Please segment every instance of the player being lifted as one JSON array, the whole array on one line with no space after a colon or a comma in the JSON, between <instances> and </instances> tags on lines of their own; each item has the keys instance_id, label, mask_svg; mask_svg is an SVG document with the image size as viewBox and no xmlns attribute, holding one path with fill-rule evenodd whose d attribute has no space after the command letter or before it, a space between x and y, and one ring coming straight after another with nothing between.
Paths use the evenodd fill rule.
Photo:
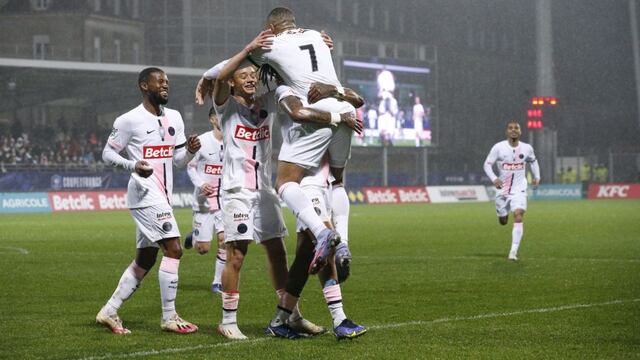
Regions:
<instances>
[{"instance_id":1,"label":"player being lifted","mask_svg":"<svg viewBox=\"0 0 640 360\"><path fill-rule=\"evenodd\" d=\"M512 243L508 258L516 262L518 249L523 235L523 219L527 206L527 190L526 163L529 163L533 174L533 182L534 190L540 183L540 172L538 163L531 145L520 141L521 131L520 125L515 121L511 121L507 124L506 133L507 139L498 143L493 146L484 163L484 171L497 189L495 203L499 222L502 226L507 224L509 211L514 213L514 221L512 233ZM495 163L499 176L495 174L492 168Z\"/></svg>"},{"instance_id":2,"label":"player being lifted","mask_svg":"<svg viewBox=\"0 0 640 360\"><path fill-rule=\"evenodd\" d=\"M224 149L222 141L222 134L217 116L213 107L209 110L209 120L213 129L199 136L202 146L187 166L187 171L190 179L194 186L194 197L196 201L193 206L193 219L192 232L185 238L185 248L195 247L199 254L205 254L210 251L211 239L215 236L218 248L213 282L210 290L215 293L222 293L222 274L226 261L226 252L224 242L224 232L222 220L220 189L222 178L223 155Z\"/></svg>"},{"instance_id":3,"label":"player being lifted","mask_svg":"<svg viewBox=\"0 0 640 360\"><path fill-rule=\"evenodd\" d=\"M266 28L273 36L273 43L268 50L258 49L250 53L250 59L258 64L267 64L277 72L298 98L305 99L304 105L310 108L331 113L331 123L336 126L330 127L319 125L293 123L283 124L283 133L286 132L279 155L276 187L281 197L297 218L307 224L317 240L314 258L311 263L310 272L315 273L326 264L331 248L338 244L341 236L347 237L348 225L349 200L342 182L344 168L350 156L352 129L341 124L341 113L355 113L354 106L343 100L345 92L338 79L334 68L329 47L320 32L298 28L292 11L281 6L272 10L266 19ZM328 150L330 157L329 162L334 181L331 201L333 208L336 231L328 229L300 188L300 182L304 175L306 169L320 166L321 159ZM336 256L341 264L348 265L352 257L346 244L336 249ZM324 83L331 89L330 96L318 93L311 87L313 83ZM358 105L363 105L361 99Z\"/></svg>"},{"instance_id":4,"label":"player being lifted","mask_svg":"<svg viewBox=\"0 0 640 360\"><path fill-rule=\"evenodd\" d=\"M260 96L255 96L257 81L256 69L251 63L244 61L246 52L270 44L269 37L261 34L250 43L247 48L229 60L216 76L213 94L214 105L219 117L224 138L224 168L222 184L223 200L223 219L227 252L227 262L223 275L223 319L217 330L223 335L232 339L246 339L237 326L237 312L239 300L239 285L240 271L251 240L266 246L273 285L279 298L283 295L287 276L287 261L283 238L287 233L282 216L280 204L271 184L271 158L272 152L271 131L277 104L272 91ZM302 318L296 308L288 320L297 331L312 335L323 333L325 329L317 326Z\"/></svg>"},{"instance_id":5,"label":"player being lifted","mask_svg":"<svg viewBox=\"0 0 640 360\"><path fill-rule=\"evenodd\" d=\"M170 204L173 184L172 163L183 168L192 158L201 145L197 136L193 135L185 139L183 120L179 112L164 107L169 98L169 81L163 70L156 68L146 68L139 73L138 85L143 97L143 103L117 118L114 123L112 132L103 151L103 159L106 163L132 171L127 190L127 203L136 226L136 255L134 260L124 272L113 295L97 314L96 321L110 328L112 332L120 334L131 333L123 325L117 313L124 301L130 298L156 261L158 249L162 249L163 255L158 272L162 309L161 329L178 333L191 333L198 330L197 326L184 320L176 313L175 302L178 285L178 269L182 253L179 230ZM118 153L126 149L128 159Z\"/></svg>"}]
</instances>

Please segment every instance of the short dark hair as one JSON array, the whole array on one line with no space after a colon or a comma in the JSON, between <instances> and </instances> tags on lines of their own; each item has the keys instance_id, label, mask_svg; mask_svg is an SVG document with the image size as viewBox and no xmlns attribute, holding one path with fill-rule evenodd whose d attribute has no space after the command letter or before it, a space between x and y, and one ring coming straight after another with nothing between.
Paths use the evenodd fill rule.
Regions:
<instances>
[{"instance_id":1,"label":"short dark hair","mask_svg":"<svg viewBox=\"0 0 640 360\"><path fill-rule=\"evenodd\" d=\"M216 116L217 116L216 112L214 107L212 106L209 111L209 115L208 115L209 117Z\"/></svg>"},{"instance_id":2,"label":"short dark hair","mask_svg":"<svg viewBox=\"0 0 640 360\"><path fill-rule=\"evenodd\" d=\"M156 67L150 67L143 69L139 74L138 80L138 84L139 84L143 82L148 82L151 73L163 73L165 72L161 69Z\"/></svg>"},{"instance_id":3,"label":"short dark hair","mask_svg":"<svg viewBox=\"0 0 640 360\"><path fill-rule=\"evenodd\" d=\"M295 17L293 11L288 8L284 7L275 7L268 15L266 21L266 25L273 24L277 24L285 22L290 22L295 23Z\"/></svg>"},{"instance_id":4,"label":"short dark hair","mask_svg":"<svg viewBox=\"0 0 640 360\"><path fill-rule=\"evenodd\" d=\"M507 129L509 125L510 124L516 124L520 126L519 122L517 120L513 119L511 120L509 120L506 124Z\"/></svg>"}]
</instances>

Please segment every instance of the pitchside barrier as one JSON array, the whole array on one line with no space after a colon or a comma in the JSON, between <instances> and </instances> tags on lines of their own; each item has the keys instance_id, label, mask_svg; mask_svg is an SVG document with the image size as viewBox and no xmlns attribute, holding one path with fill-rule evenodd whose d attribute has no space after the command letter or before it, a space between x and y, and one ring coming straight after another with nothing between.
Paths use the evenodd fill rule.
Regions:
<instances>
[{"instance_id":1,"label":"pitchside barrier","mask_svg":"<svg viewBox=\"0 0 640 360\"><path fill-rule=\"evenodd\" d=\"M0 193L0 213L62 212L81 211L102 211L127 210L126 201L126 191L120 190L108 190L106 191L71 191L49 192L8 192ZM352 204L386 204L478 202L489 201L495 197L495 188L491 186L461 186L422 186L400 187L365 187L358 189L349 189L348 195ZM640 184L634 183L590 184L585 195L587 199L640 199ZM581 184L543 184L536 190L529 189L530 200L557 200L584 199ZM195 201L192 191L176 191L172 197L172 204L174 208L191 208Z\"/></svg>"}]
</instances>

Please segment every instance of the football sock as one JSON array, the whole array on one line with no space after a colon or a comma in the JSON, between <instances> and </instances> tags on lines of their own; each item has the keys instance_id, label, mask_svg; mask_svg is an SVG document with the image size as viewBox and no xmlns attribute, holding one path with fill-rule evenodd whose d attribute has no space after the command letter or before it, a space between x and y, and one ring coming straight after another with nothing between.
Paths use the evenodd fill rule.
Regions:
<instances>
[{"instance_id":1,"label":"football sock","mask_svg":"<svg viewBox=\"0 0 640 360\"><path fill-rule=\"evenodd\" d=\"M159 269L158 276L160 288L162 308L162 315L163 321L167 321L172 315L176 313L175 308L175 301L178 285L178 269L180 260L163 256Z\"/></svg>"},{"instance_id":2,"label":"football sock","mask_svg":"<svg viewBox=\"0 0 640 360\"><path fill-rule=\"evenodd\" d=\"M321 231L325 229L326 227L322 220L316 212L310 200L306 197L299 184L295 182L287 182L280 187L279 194L282 199L292 211L296 217L306 224L316 237L318 237Z\"/></svg>"},{"instance_id":3,"label":"football sock","mask_svg":"<svg viewBox=\"0 0 640 360\"><path fill-rule=\"evenodd\" d=\"M216 260L216 263L214 276L213 283L216 283L221 284L222 273L224 269L226 262L226 250L224 249L218 249Z\"/></svg>"},{"instance_id":4,"label":"football sock","mask_svg":"<svg viewBox=\"0 0 640 360\"><path fill-rule=\"evenodd\" d=\"M110 315L114 314L122 305L138 288L141 282L145 272L142 272L142 277L138 278L135 274L140 274L142 269L133 261L124 271L120 279L116 289L107 303L107 310Z\"/></svg>"},{"instance_id":5,"label":"football sock","mask_svg":"<svg viewBox=\"0 0 640 360\"><path fill-rule=\"evenodd\" d=\"M276 313L274 317L270 322L270 326L275 327L280 326L286 323L286 321L291 315L291 311L288 310L278 305Z\"/></svg>"},{"instance_id":6,"label":"football sock","mask_svg":"<svg viewBox=\"0 0 640 360\"><path fill-rule=\"evenodd\" d=\"M341 242L348 243L348 222L350 207L349 199L344 186L340 184L333 187L331 193L331 206L333 214L332 218L336 231L340 234Z\"/></svg>"},{"instance_id":7,"label":"football sock","mask_svg":"<svg viewBox=\"0 0 640 360\"><path fill-rule=\"evenodd\" d=\"M228 324L237 323L237 312L239 300L239 292L222 292L222 308L223 312L222 319L222 324Z\"/></svg>"},{"instance_id":8,"label":"football sock","mask_svg":"<svg viewBox=\"0 0 640 360\"><path fill-rule=\"evenodd\" d=\"M298 299L294 296L286 293L285 289L277 289L276 292L279 301L279 305L285 308L292 308L291 313L288 319L290 322L299 320L302 316L299 310L298 303Z\"/></svg>"},{"instance_id":9,"label":"football sock","mask_svg":"<svg viewBox=\"0 0 640 360\"><path fill-rule=\"evenodd\" d=\"M334 327L339 326L346 317L343 308L341 293L340 284L336 284L323 287L323 293L333 320Z\"/></svg>"},{"instance_id":10,"label":"football sock","mask_svg":"<svg viewBox=\"0 0 640 360\"><path fill-rule=\"evenodd\" d=\"M513 224L512 237L512 243L511 247L510 254L517 254L521 239L523 235L523 223L515 223Z\"/></svg>"}]
</instances>

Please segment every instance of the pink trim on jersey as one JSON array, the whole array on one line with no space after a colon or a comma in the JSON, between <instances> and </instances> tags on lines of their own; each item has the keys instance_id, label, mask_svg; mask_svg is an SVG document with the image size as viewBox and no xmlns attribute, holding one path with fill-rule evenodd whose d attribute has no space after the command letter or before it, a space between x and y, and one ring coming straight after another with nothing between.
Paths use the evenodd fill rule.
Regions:
<instances>
[{"instance_id":1,"label":"pink trim on jersey","mask_svg":"<svg viewBox=\"0 0 640 360\"><path fill-rule=\"evenodd\" d=\"M243 162L244 178L244 188L249 189L256 189L257 185L256 171L255 168L256 162L253 158L253 152L254 146L250 144L242 146L245 153L245 161Z\"/></svg>"},{"instance_id":2,"label":"pink trim on jersey","mask_svg":"<svg viewBox=\"0 0 640 360\"><path fill-rule=\"evenodd\" d=\"M167 142L173 139L176 129L174 127L174 135L171 135L169 132L170 122L169 124L169 119L163 113L163 116L159 118L161 123L164 130L164 141ZM175 145L179 145L181 144L177 144Z\"/></svg>"},{"instance_id":3,"label":"pink trim on jersey","mask_svg":"<svg viewBox=\"0 0 640 360\"><path fill-rule=\"evenodd\" d=\"M161 262L159 269L162 271L173 274L177 274L179 266L180 260L163 256Z\"/></svg>"},{"instance_id":4,"label":"pink trim on jersey","mask_svg":"<svg viewBox=\"0 0 640 360\"><path fill-rule=\"evenodd\" d=\"M329 303L340 301L342 301L341 292L341 290L339 284L335 284L337 285L334 285L323 288L323 292L326 302Z\"/></svg>"},{"instance_id":5,"label":"pink trim on jersey","mask_svg":"<svg viewBox=\"0 0 640 360\"><path fill-rule=\"evenodd\" d=\"M508 179L505 179L504 186L503 195L505 195L509 194L512 187L513 182L515 175L515 173L511 173L507 175L510 175Z\"/></svg>"},{"instance_id":6,"label":"pink trim on jersey","mask_svg":"<svg viewBox=\"0 0 640 360\"><path fill-rule=\"evenodd\" d=\"M107 142L110 146L119 152L120 151L125 147L121 145L114 141L110 139L108 139Z\"/></svg>"},{"instance_id":7,"label":"pink trim on jersey","mask_svg":"<svg viewBox=\"0 0 640 360\"><path fill-rule=\"evenodd\" d=\"M166 185L164 180L165 173L164 175L165 170L163 164L165 163L153 163L149 165L151 165L153 169L153 175L159 188L165 197L169 196L167 190ZM168 197L166 201L169 201Z\"/></svg>"}]
</instances>

